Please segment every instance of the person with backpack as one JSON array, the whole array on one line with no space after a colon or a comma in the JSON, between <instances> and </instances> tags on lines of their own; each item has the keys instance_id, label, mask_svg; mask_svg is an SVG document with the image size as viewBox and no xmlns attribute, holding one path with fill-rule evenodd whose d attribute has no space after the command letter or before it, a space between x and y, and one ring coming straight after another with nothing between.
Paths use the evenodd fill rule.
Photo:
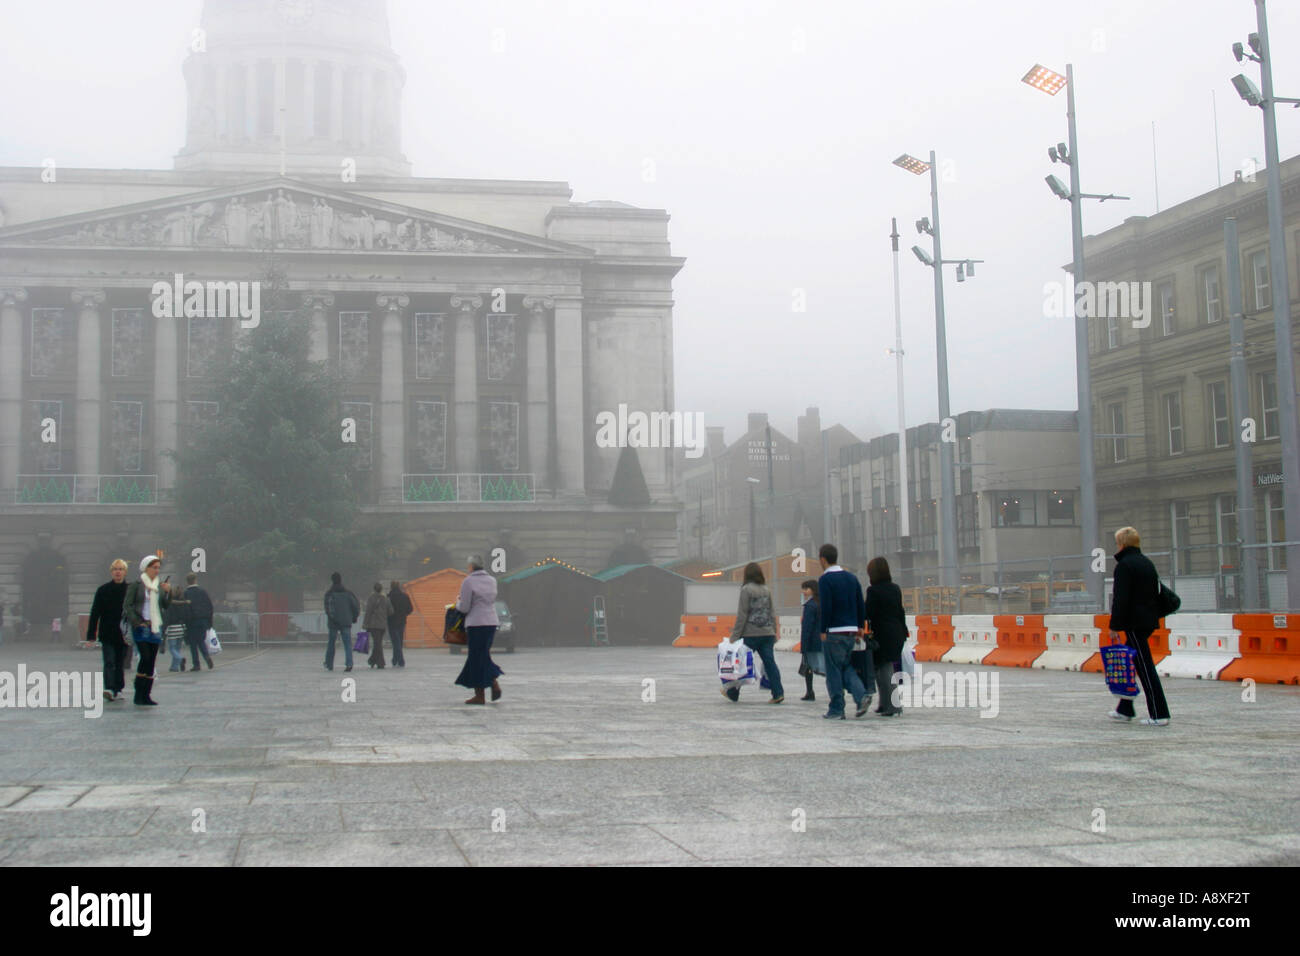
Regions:
<instances>
[{"instance_id":1,"label":"person with backpack","mask_svg":"<svg viewBox=\"0 0 1300 956\"><path fill-rule=\"evenodd\" d=\"M207 648L207 631L213 626L214 608L210 597L206 590L197 584L197 573L187 573L185 594L189 611L186 621L186 642L190 649L192 664L192 672L200 672L199 659L201 655L209 670L213 669L213 663Z\"/></svg>"},{"instance_id":2,"label":"person with backpack","mask_svg":"<svg viewBox=\"0 0 1300 956\"><path fill-rule=\"evenodd\" d=\"M771 692L770 704L784 703L783 687L774 654L776 623L771 592L765 585L765 578L759 564L751 561L744 570L736 620L730 637L732 641L742 641L760 657ZM740 686L722 687L720 692L734 703L739 700Z\"/></svg>"},{"instance_id":3,"label":"person with backpack","mask_svg":"<svg viewBox=\"0 0 1300 956\"><path fill-rule=\"evenodd\" d=\"M185 622L188 615L188 605L183 599L183 591L179 585L169 585L170 604L163 614L163 637L171 657L170 672L184 672L186 662L182 649L186 629Z\"/></svg>"},{"instance_id":4,"label":"person with backpack","mask_svg":"<svg viewBox=\"0 0 1300 956\"><path fill-rule=\"evenodd\" d=\"M343 586L341 574L335 571L331 576L332 584L324 596L324 610L326 615L329 634L324 666L327 671L333 671L336 639L341 637L345 656L345 671L351 671L353 667L351 628L360 615L361 607L357 596Z\"/></svg>"},{"instance_id":5,"label":"person with backpack","mask_svg":"<svg viewBox=\"0 0 1300 956\"><path fill-rule=\"evenodd\" d=\"M1111 631L1124 633L1127 645L1134 649L1134 665L1150 715L1140 721L1146 726L1166 726L1171 719L1161 683L1152 658L1148 640L1158 626L1161 615L1161 585L1156 567L1140 550L1140 535L1134 527L1123 527L1114 534L1117 548L1109 626ZM1107 715L1116 720L1131 721L1135 716L1133 700L1121 697L1116 709Z\"/></svg>"},{"instance_id":6,"label":"person with backpack","mask_svg":"<svg viewBox=\"0 0 1300 956\"><path fill-rule=\"evenodd\" d=\"M827 685L830 703L825 719L845 719L844 691L847 687L856 704L856 718L867 714L872 698L852 665L852 655L856 638L864 633L866 621L862 588L857 576L838 565L838 550L833 544L824 544L819 550L819 561L824 571L818 581Z\"/></svg>"}]
</instances>

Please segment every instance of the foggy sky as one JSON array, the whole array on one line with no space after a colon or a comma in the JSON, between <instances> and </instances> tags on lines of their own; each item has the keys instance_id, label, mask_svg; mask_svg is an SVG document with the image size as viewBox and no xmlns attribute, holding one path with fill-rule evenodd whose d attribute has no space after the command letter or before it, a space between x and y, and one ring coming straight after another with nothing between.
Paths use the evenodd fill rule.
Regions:
<instances>
[{"instance_id":1,"label":"foggy sky","mask_svg":"<svg viewBox=\"0 0 1300 956\"><path fill-rule=\"evenodd\" d=\"M394 46L408 75L403 96L403 148L417 176L568 181L577 200L610 199L669 211L673 253L689 260L675 282L674 344L676 405L739 438L749 410L766 410L788 435L805 406L820 405L824 426L838 421L865 439L896 427L889 220L900 219L908 425L936 418L932 275L905 250L920 240L911 224L929 210L928 181L891 166L894 156L936 150L952 177L940 185L945 258L985 258L975 278L960 285L946 272L952 409L1075 407L1072 321L1042 316L1042 288L1070 258L1069 207L1050 194L1042 177L1068 171L1047 161L1046 146L1066 139L1065 92L1051 98L1019 82L1031 65L1075 66L1083 191L1130 195L1132 202L1085 203L1086 235L1156 211L1151 124L1155 121L1162 210L1217 186L1211 91L1217 96L1221 175L1226 183L1246 158L1264 159L1261 113L1238 100L1228 77L1242 71L1258 83L1258 67L1234 62L1229 47L1256 28L1252 0L1113 0L1067 5L1017 0L838 3L713 0L459 3L389 0ZM62 167L169 168L184 139L186 93L180 69L201 5L197 0L20 3L0 1L0 164L36 166L50 156ZM1277 94L1300 97L1300 3L1272 0L1269 9ZM1279 140L1284 160L1300 148L1300 113L1280 107ZM807 312L791 311L795 289L806 290Z\"/></svg>"}]
</instances>

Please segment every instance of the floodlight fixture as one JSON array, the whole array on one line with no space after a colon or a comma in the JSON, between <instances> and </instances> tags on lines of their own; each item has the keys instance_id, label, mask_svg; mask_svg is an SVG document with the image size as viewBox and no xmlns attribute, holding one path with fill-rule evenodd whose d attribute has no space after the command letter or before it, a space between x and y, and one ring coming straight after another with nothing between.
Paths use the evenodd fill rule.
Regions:
<instances>
[{"instance_id":1,"label":"floodlight fixture","mask_svg":"<svg viewBox=\"0 0 1300 956\"><path fill-rule=\"evenodd\" d=\"M1064 161L1059 156L1055 146L1050 146L1047 151L1050 159L1053 163Z\"/></svg>"},{"instance_id":2,"label":"floodlight fixture","mask_svg":"<svg viewBox=\"0 0 1300 956\"><path fill-rule=\"evenodd\" d=\"M919 246L914 245L911 250L921 262L927 266L934 266L934 261L932 256Z\"/></svg>"},{"instance_id":3,"label":"floodlight fixture","mask_svg":"<svg viewBox=\"0 0 1300 956\"><path fill-rule=\"evenodd\" d=\"M918 233L932 234L932 231L930 221L928 217L923 217L917 220L915 224Z\"/></svg>"},{"instance_id":4,"label":"floodlight fixture","mask_svg":"<svg viewBox=\"0 0 1300 956\"><path fill-rule=\"evenodd\" d=\"M1057 153L1061 157L1061 161L1067 163L1070 161L1070 153L1067 145L1063 142L1059 142L1056 146Z\"/></svg>"},{"instance_id":5,"label":"floodlight fixture","mask_svg":"<svg viewBox=\"0 0 1300 956\"><path fill-rule=\"evenodd\" d=\"M1231 81L1240 97L1251 106L1261 106L1263 102L1261 93L1252 81L1243 74L1236 74Z\"/></svg>"},{"instance_id":6,"label":"floodlight fixture","mask_svg":"<svg viewBox=\"0 0 1300 956\"><path fill-rule=\"evenodd\" d=\"M1242 42L1235 42L1232 46L1232 52L1237 62L1242 62L1244 57L1244 50Z\"/></svg>"},{"instance_id":7,"label":"floodlight fixture","mask_svg":"<svg viewBox=\"0 0 1300 956\"><path fill-rule=\"evenodd\" d=\"M956 270L956 281L959 283L965 282L964 263L958 262Z\"/></svg>"},{"instance_id":8,"label":"floodlight fixture","mask_svg":"<svg viewBox=\"0 0 1300 956\"><path fill-rule=\"evenodd\" d=\"M968 277L975 277L975 270L974 268L975 260L965 260L965 272Z\"/></svg>"},{"instance_id":9,"label":"floodlight fixture","mask_svg":"<svg viewBox=\"0 0 1300 956\"><path fill-rule=\"evenodd\" d=\"M1053 175L1048 175L1045 180L1052 191L1059 198L1067 201L1071 199L1071 194L1068 188L1063 184L1059 178Z\"/></svg>"},{"instance_id":10,"label":"floodlight fixture","mask_svg":"<svg viewBox=\"0 0 1300 956\"><path fill-rule=\"evenodd\" d=\"M1050 95L1056 95L1066 84L1066 77L1040 64L1036 64L1021 78L1023 82Z\"/></svg>"},{"instance_id":11,"label":"floodlight fixture","mask_svg":"<svg viewBox=\"0 0 1300 956\"><path fill-rule=\"evenodd\" d=\"M1248 42L1253 52L1257 55L1261 55L1261 45L1260 36L1258 32L1253 32L1248 35Z\"/></svg>"},{"instance_id":12,"label":"floodlight fixture","mask_svg":"<svg viewBox=\"0 0 1300 956\"><path fill-rule=\"evenodd\" d=\"M930 170L930 164L911 155L904 153L893 161L894 165L917 175L921 175Z\"/></svg>"}]
</instances>

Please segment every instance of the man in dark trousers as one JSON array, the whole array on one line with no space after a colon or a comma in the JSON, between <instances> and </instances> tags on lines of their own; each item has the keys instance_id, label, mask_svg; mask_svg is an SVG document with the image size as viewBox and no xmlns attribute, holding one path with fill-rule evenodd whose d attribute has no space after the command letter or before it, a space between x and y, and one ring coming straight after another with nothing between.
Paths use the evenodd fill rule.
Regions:
<instances>
[{"instance_id":1,"label":"man in dark trousers","mask_svg":"<svg viewBox=\"0 0 1300 956\"><path fill-rule=\"evenodd\" d=\"M1124 526L1115 533L1117 551L1109 626L1112 631L1125 633L1127 644L1135 650L1135 668L1150 714L1140 722L1150 726L1166 726L1170 717L1160 680L1151 655L1148 639L1159 623L1158 601L1160 593L1160 582L1155 566L1139 549L1140 537L1136 529ZM1116 709L1108 715L1117 720L1131 721L1135 715L1132 699L1121 698Z\"/></svg>"},{"instance_id":2,"label":"man in dark trousers","mask_svg":"<svg viewBox=\"0 0 1300 956\"><path fill-rule=\"evenodd\" d=\"M213 664L206 645L206 636L208 629L212 627L214 612L212 601L206 590L197 585L197 574L192 572L187 575L187 586L183 598L188 602L185 638L191 653L193 672L200 672L199 655L201 654L209 669L213 669Z\"/></svg>"},{"instance_id":3,"label":"man in dark trousers","mask_svg":"<svg viewBox=\"0 0 1300 956\"><path fill-rule=\"evenodd\" d=\"M329 671L333 670L336 640L341 638L345 657L345 671L351 671L353 667L351 636L351 628L360 615L360 603L356 595L344 587L340 572L334 572L331 576L332 583L323 600L329 635L324 667Z\"/></svg>"},{"instance_id":4,"label":"man in dark trousers","mask_svg":"<svg viewBox=\"0 0 1300 956\"><path fill-rule=\"evenodd\" d=\"M838 565L838 551L834 545L826 544L819 549L819 560L824 572L818 580L818 586L827 689L831 700L825 719L845 719L844 688L848 689L856 704L856 718L867 713L872 699L852 665L851 660L855 639L864 632L866 622L863 592L858 578Z\"/></svg>"}]
</instances>

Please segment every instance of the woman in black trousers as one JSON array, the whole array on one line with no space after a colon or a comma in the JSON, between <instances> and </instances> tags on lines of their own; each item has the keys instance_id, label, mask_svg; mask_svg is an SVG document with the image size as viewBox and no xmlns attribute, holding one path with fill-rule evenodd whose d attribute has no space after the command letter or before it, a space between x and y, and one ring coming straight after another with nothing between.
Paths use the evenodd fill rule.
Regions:
<instances>
[{"instance_id":1,"label":"woman in black trousers","mask_svg":"<svg viewBox=\"0 0 1300 956\"><path fill-rule=\"evenodd\" d=\"M128 586L126 582L127 564L123 559L115 559L110 566L111 580L98 588L93 600L89 618L86 639L89 643L98 640L101 646L104 674L104 698L109 701L120 701L124 685L124 671L127 647L121 626L123 604Z\"/></svg>"},{"instance_id":2,"label":"woman in black trousers","mask_svg":"<svg viewBox=\"0 0 1300 956\"><path fill-rule=\"evenodd\" d=\"M140 561L141 578L128 586L123 605L123 619L130 625L132 640L138 651L138 661L134 687L134 704L142 706L157 706L151 696L157 655L162 643L163 625L163 613L170 604L169 580L160 580L161 559L154 555L148 555Z\"/></svg>"},{"instance_id":3,"label":"woman in black trousers","mask_svg":"<svg viewBox=\"0 0 1300 956\"><path fill-rule=\"evenodd\" d=\"M1135 650L1134 664L1146 701L1149 715L1139 722L1149 726L1167 726L1170 719L1169 709L1148 643L1150 636L1159 625L1159 609L1160 581L1155 565L1140 551L1140 535L1132 526L1118 529L1115 535L1117 549L1109 627L1111 631L1126 633L1126 643ZM1115 710L1108 714L1112 719L1130 721L1135 717L1134 706L1132 699L1121 698Z\"/></svg>"},{"instance_id":4,"label":"woman in black trousers","mask_svg":"<svg viewBox=\"0 0 1300 956\"><path fill-rule=\"evenodd\" d=\"M882 716L895 716L902 713L902 708L893 704L892 680L896 665L900 664L904 645L909 634L900 589L892 580L887 560L883 557L876 557L868 563L867 571L869 583L865 599L865 612L871 636L880 647L875 653L875 678L880 701L876 713Z\"/></svg>"}]
</instances>

